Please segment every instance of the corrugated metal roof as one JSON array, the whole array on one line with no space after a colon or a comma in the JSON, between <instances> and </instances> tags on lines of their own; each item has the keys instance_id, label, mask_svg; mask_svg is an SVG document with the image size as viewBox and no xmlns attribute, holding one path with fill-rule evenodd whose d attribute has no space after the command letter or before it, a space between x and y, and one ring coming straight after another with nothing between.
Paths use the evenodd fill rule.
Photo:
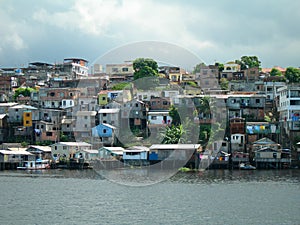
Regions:
<instances>
[{"instance_id":1,"label":"corrugated metal roof","mask_svg":"<svg viewBox=\"0 0 300 225\"><path fill-rule=\"evenodd\" d=\"M180 150L193 149L197 149L202 146L199 144L156 144L151 146L150 145L150 149L162 149L160 150L169 149Z\"/></svg>"},{"instance_id":2,"label":"corrugated metal roof","mask_svg":"<svg viewBox=\"0 0 300 225\"><path fill-rule=\"evenodd\" d=\"M74 146L91 146L91 144L84 142L59 142L54 144L51 146L55 145L59 145Z\"/></svg>"},{"instance_id":3,"label":"corrugated metal roof","mask_svg":"<svg viewBox=\"0 0 300 225\"><path fill-rule=\"evenodd\" d=\"M117 113L121 110L117 108L112 108L114 109L101 109L97 112L100 113Z\"/></svg>"},{"instance_id":4,"label":"corrugated metal roof","mask_svg":"<svg viewBox=\"0 0 300 225\"><path fill-rule=\"evenodd\" d=\"M31 152L23 151L16 151L4 150L0 150L0 153L7 155L34 155L30 153Z\"/></svg>"}]
</instances>

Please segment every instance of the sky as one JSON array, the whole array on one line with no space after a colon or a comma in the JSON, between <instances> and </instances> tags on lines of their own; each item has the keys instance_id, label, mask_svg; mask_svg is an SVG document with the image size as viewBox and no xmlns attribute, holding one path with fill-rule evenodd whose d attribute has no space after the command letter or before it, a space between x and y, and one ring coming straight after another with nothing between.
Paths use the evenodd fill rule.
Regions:
<instances>
[{"instance_id":1,"label":"sky","mask_svg":"<svg viewBox=\"0 0 300 225\"><path fill-rule=\"evenodd\" d=\"M233 0L193 0L187 1L177 0L43 0L0 0L0 67L26 67L31 62L40 62L53 63L62 62L64 58L73 57L83 58L93 63L98 59L114 52L117 56L119 48L124 51L124 45L131 48L125 48L125 53L136 48L143 48L138 43L147 43L148 48L152 42L159 50L157 43L180 48L182 51L171 53L170 57L176 57L183 67L191 67L194 62L185 63L189 58L179 52L185 51L197 57L199 61L207 64L222 63L239 59L244 55L257 56L262 63L262 67L283 66L300 67L300 31L298 21L300 21L300 1L288 0L253 0L249 1ZM128 52L128 60L132 60L133 55ZM168 62L168 57L163 59Z\"/></svg>"}]
</instances>

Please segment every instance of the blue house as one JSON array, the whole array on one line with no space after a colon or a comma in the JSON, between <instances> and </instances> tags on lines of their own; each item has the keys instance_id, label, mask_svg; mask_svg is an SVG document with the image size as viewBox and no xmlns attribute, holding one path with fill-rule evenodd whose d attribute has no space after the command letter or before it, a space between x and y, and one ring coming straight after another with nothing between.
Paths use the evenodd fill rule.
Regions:
<instances>
[{"instance_id":1,"label":"blue house","mask_svg":"<svg viewBox=\"0 0 300 225\"><path fill-rule=\"evenodd\" d=\"M103 123L100 124L96 126L97 127L92 128L92 136L95 137L99 137L103 145L108 145L112 146L114 142L115 138L117 134L117 128L109 124Z\"/></svg>"}]
</instances>

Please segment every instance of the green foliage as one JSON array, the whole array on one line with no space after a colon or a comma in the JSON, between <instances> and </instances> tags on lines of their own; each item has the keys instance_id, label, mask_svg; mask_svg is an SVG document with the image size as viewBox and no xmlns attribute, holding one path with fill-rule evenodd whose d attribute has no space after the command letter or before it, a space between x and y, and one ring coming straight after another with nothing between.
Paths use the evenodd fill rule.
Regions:
<instances>
[{"instance_id":1,"label":"green foliage","mask_svg":"<svg viewBox=\"0 0 300 225\"><path fill-rule=\"evenodd\" d=\"M202 124L204 125L200 125L199 138L200 141L203 145L203 143L207 143L209 139L211 132L211 125L209 124Z\"/></svg>"},{"instance_id":2,"label":"green foliage","mask_svg":"<svg viewBox=\"0 0 300 225\"><path fill-rule=\"evenodd\" d=\"M152 59L146 58L138 58L133 61L134 76L134 80L135 80L146 77L158 77L158 66L157 62Z\"/></svg>"},{"instance_id":3,"label":"green foliage","mask_svg":"<svg viewBox=\"0 0 300 225\"><path fill-rule=\"evenodd\" d=\"M272 69L270 73L270 76L282 76L282 75L281 71L277 70L279 69L273 68Z\"/></svg>"},{"instance_id":4,"label":"green foliage","mask_svg":"<svg viewBox=\"0 0 300 225\"><path fill-rule=\"evenodd\" d=\"M183 135L186 131L185 132L182 125L175 126L173 125L170 127L166 127L166 128L162 134L163 135L163 139L162 144L173 144L184 143L183 136Z\"/></svg>"},{"instance_id":5,"label":"green foliage","mask_svg":"<svg viewBox=\"0 0 300 225\"><path fill-rule=\"evenodd\" d=\"M285 76L287 80L288 79L290 83L299 83L300 81L300 69L291 67L288 67L286 70Z\"/></svg>"},{"instance_id":6,"label":"green foliage","mask_svg":"<svg viewBox=\"0 0 300 225\"><path fill-rule=\"evenodd\" d=\"M69 140L68 141L68 136L64 135L61 131L60 136L60 141L63 142L68 142Z\"/></svg>"},{"instance_id":7,"label":"green foliage","mask_svg":"<svg viewBox=\"0 0 300 225\"><path fill-rule=\"evenodd\" d=\"M28 145L29 144L25 141L21 142L21 144L22 147L27 147Z\"/></svg>"},{"instance_id":8,"label":"green foliage","mask_svg":"<svg viewBox=\"0 0 300 225\"><path fill-rule=\"evenodd\" d=\"M29 97L31 93L31 92L35 91L35 89L26 87L27 88L21 87L16 89L13 97L15 98L13 99L17 99L17 97L19 97L21 95L25 97Z\"/></svg>"},{"instance_id":9,"label":"green foliage","mask_svg":"<svg viewBox=\"0 0 300 225\"><path fill-rule=\"evenodd\" d=\"M228 90L229 85L229 81L225 78L221 78L220 81L220 86L222 90Z\"/></svg>"},{"instance_id":10,"label":"green foliage","mask_svg":"<svg viewBox=\"0 0 300 225\"><path fill-rule=\"evenodd\" d=\"M180 124L181 124L180 116L179 115L177 107L176 109L174 105L170 105L172 106L169 108L169 114L172 118L172 124L176 126Z\"/></svg>"},{"instance_id":11,"label":"green foliage","mask_svg":"<svg viewBox=\"0 0 300 225\"><path fill-rule=\"evenodd\" d=\"M112 90L123 90L128 87L129 88L130 87L130 83L126 82L123 82L115 84L112 88Z\"/></svg>"},{"instance_id":12,"label":"green foliage","mask_svg":"<svg viewBox=\"0 0 300 225\"><path fill-rule=\"evenodd\" d=\"M215 63L215 66L219 66L218 67L219 72L222 72L224 69L224 64L218 63L219 62Z\"/></svg>"},{"instance_id":13,"label":"green foliage","mask_svg":"<svg viewBox=\"0 0 300 225\"><path fill-rule=\"evenodd\" d=\"M194 67L193 74L201 72L200 71L201 67L205 66L205 64L203 62L198 64Z\"/></svg>"},{"instance_id":14,"label":"green foliage","mask_svg":"<svg viewBox=\"0 0 300 225\"><path fill-rule=\"evenodd\" d=\"M261 63L258 59L258 57L256 56L242 56L240 60L236 60L235 62L241 66L241 70L244 70L248 68L260 67Z\"/></svg>"},{"instance_id":15,"label":"green foliage","mask_svg":"<svg viewBox=\"0 0 300 225\"><path fill-rule=\"evenodd\" d=\"M197 83L192 81L187 81L186 84L190 86L195 88L198 87Z\"/></svg>"}]
</instances>

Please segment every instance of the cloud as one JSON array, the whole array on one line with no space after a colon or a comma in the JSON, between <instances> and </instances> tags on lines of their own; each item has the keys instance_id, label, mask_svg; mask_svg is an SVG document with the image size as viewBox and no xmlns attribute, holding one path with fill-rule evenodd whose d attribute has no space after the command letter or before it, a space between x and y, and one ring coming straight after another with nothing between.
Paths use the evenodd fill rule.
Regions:
<instances>
[{"instance_id":1,"label":"cloud","mask_svg":"<svg viewBox=\"0 0 300 225\"><path fill-rule=\"evenodd\" d=\"M115 0L110 1L86 0L77 0L67 11L61 12L49 12L43 8L34 13L33 18L42 23L68 30L83 32L90 35L109 37L121 40L125 42L144 39L160 40L176 42L185 46L200 48L205 48L212 47L213 43L208 40L201 40L201 37L193 35L193 31L190 31L187 26L188 22L191 21L196 14L192 16L187 12L192 10L192 8L164 3L148 0L144 1L130 0L117 1Z\"/></svg>"},{"instance_id":2,"label":"cloud","mask_svg":"<svg viewBox=\"0 0 300 225\"><path fill-rule=\"evenodd\" d=\"M13 17L8 16L8 15L3 8L0 11L1 18L0 29L1 42L0 43L0 51L4 52L3 51L8 49L15 50L19 50L26 49L27 47L22 37L22 28L23 26L22 21L15 21Z\"/></svg>"},{"instance_id":3,"label":"cloud","mask_svg":"<svg viewBox=\"0 0 300 225\"><path fill-rule=\"evenodd\" d=\"M21 1L13 0L0 0L1 4L0 15L0 32L1 36L0 49L0 62L8 64L18 61L39 60L55 60L74 55L85 57L91 61L108 50L118 46L140 41L157 41L168 42L188 49L196 54L207 63L212 63L216 60L220 62L237 59L244 55L257 55L265 66L272 64L284 66L298 66L297 56L299 51L300 30L297 29L300 15L296 10L300 7L300 2L291 0L279 0L275 2L256 0L249 2L234 0L229 2L225 0L211 1L192 1L187 2L176 0L169 1L149 0L71 0L67 1L51 0L38 1L34 0Z\"/></svg>"}]
</instances>

